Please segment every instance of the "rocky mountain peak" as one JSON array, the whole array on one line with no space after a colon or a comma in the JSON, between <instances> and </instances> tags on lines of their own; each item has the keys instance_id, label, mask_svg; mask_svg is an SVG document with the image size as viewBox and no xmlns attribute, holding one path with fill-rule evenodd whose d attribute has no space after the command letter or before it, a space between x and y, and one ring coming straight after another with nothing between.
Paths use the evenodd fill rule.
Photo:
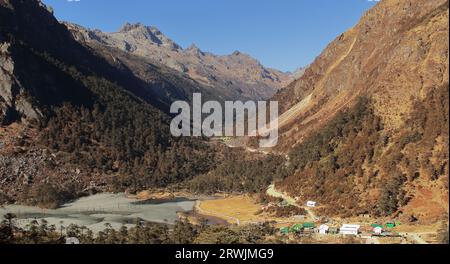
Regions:
<instances>
[{"instance_id":1,"label":"rocky mountain peak","mask_svg":"<svg viewBox=\"0 0 450 264\"><path fill-rule=\"evenodd\" d=\"M243 54L239 51L237 50L233 52L232 55L233 56L242 56Z\"/></svg>"},{"instance_id":2,"label":"rocky mountain peak","mask_svg":"<svg viewBox=\"0 0 450 264\"><path fill-rule=\"evenodd\" d=\"M192 44L186 49L185 50L186 53L192 54L198 56L203 56L205 55L203 51L193 43L194 44Z\"/></svg>"},{"instance_id":3,"label":"rocky mountain peak","mask_svg":"<svg viewBox=\"0 0 450 264\"><path fill-rule=\"evenodd\" d=\"M124 33L129 32L135 29L141 28L145 28L145 26L143 24L139 23L132 23L126 22L119 30L119 32L123 32Z\"/></svg>"},{"instance_id":4,"label":"rocky mountain peak","mask_svg":"<svg viewBox=\"0 0 450 264\"><path fill-rule=\"evenodd\" d=\"M197 44L192 43L186 50L199 51L200 49L195 45Z\"/></svg>"},{"instance_id":5,"label":"rocky mountain peak","mask_svg":"<svg viewBox=\"0 0 450 264\"><path fill-rule=\"evenodd\" d=\"M289 75L272 69L267 69L251 56L236 50L232 55L215 55L209 52L204 52L194 44L184 49L167 37L157 28L139 23L135 24L127 23L116 33L95 32L74 27L69 27L76 39L81 40L85 39L87 45L96 43L106 47L113 47L159 64L165 65L172 69L187 75L201 85L215 88L218 94L227 94L226 98L266 99L271 97L277 90L284 86L290 79Z\"/></svg>"},{"instance_id":6,"label":"rocky mountain peak","mask_svg":"<svg viewBox=\"0 0 450 264\"><path fill-rule=\"evenodd\" d=\"M171 49L178 50L182 48L166 36L157 28L153 26L147 26L141 23L136 23L134 24L126 22L128 23L124 24L116 34L121 35L128 42L133 42L129 40L140 41L148 41L159 46L166 46Z\"/></svg>"},{"instance_id":7,"label":"rocky mountain peak","mask_svg":"<svg viewBox=\"0 0 450 264\"><path fill-rule=\"evenodd\" d=\"M250 55L246 53L236 50L230 55L228 55L229 58L233 60L240 61L248 61L246 62L257 64L263 67L259 61Z\"/></svg>"}]
</instances>

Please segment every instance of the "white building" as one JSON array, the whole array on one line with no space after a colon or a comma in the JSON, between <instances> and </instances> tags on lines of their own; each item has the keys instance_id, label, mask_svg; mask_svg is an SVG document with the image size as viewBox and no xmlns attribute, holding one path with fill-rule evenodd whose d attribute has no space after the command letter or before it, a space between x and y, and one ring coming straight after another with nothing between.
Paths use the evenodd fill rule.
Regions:
<instances>
[{"instance_id":1,"label":"white building","mask_svg":"<svg viewBox=\"0 0 450 264\"><path fill-rule=\"evenodd\" d=\"M381 235L383 231L383 228L381 227L375 227L373 230L374 234L379 235Z\"/></svg>"},{"instance_id":2,"label":"white building","mask_svg":"<svg viewBox=\"0 0 450 264\"><path fill-rule=\"evenodd\" d=\"M308 201L306 205L308 206L306 207L316 207L316 205L317 203L313 201Z\"/></svg>"},{"instance_id":3,"label":"white building","mask_svg":"<svg viewBox=\"0 0 450 264\"><path fill-rule=\"evenodd\" d=\"M358 235L359 233L360 225L344 224L340 229L340 234L345 235Z\"/></svg>"},{"instance_id":4,"label":"white building","mask_svg":"<svg viewBox=\"0 0 450 264\"><path fill-rule=\"evenodd\" d=\"M327 234L327 233L329 230L329 226L328 226L324 224L320 226L319 229L319 233L322 234Z\"/></svg>"},{"instance_id":5,"label":"white building","mask_svg":"<svg viewBox=\"0 0 450 264\"><path fill-rule=\"evenodd\" d=\"M71 245L76 245L80 244L80 240L79 242L78 238L73 237L70 237L66 238L66 244L70 245L73 244Z\"/></svg>"}]
</instances>

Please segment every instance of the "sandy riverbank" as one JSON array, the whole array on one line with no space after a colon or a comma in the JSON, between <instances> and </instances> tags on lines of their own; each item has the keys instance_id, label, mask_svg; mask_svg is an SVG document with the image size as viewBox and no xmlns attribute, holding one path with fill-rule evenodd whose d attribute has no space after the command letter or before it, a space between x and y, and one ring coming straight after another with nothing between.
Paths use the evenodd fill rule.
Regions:
<instances>
[{"instance_id":1,"label":"sandy riverbank","mask_svg":"<svg viewBox=\"0 0 450 264\"><path fill-rule=\"evenodd\" d=\"M0 207L0 220L7 213L12 213L18 216L17 225L24 227L33 220L38 220L45 219L50 225L61 226L66 226L73 224L85 226L95 232L101 231L105 228L105 224L111 224L113 228L118 229L124 225L129 227L133 225L138 218L151 222L173 224L178 218L177 212L188 212L193 210L195 204L195 200L181 197L168 200L148 201L128 198L126 194L119 194L103 193L79 199L71 203L66 204L59 209L51 210L47 210L35 207L16 205L11 205Z\"/></svg>"}]
</instances>

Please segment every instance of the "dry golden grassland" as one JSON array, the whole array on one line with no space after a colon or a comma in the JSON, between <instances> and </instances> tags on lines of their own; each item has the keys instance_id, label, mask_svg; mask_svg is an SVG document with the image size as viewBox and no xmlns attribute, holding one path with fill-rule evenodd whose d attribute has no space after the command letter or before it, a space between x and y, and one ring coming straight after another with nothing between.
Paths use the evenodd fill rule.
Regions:
<instances>
[{"instance_id":1,"label":"dry golden grassland","mask_svg":"<svg viewBox=\"0 0 450 264\"><path fill-rule=\"evenodd\" d=\"M246 224L268 222L277 222L276 226L289 226L299 221L292 218L279 218L268 215L264 213L260 214L262 205L258 203L254 197L247 195L241 195L239 196L234 196L213 200L209 200L198 202L196 208L197 212L201 214L217 217L225 220L231 224Z\"/></svg>"}]
</instances>

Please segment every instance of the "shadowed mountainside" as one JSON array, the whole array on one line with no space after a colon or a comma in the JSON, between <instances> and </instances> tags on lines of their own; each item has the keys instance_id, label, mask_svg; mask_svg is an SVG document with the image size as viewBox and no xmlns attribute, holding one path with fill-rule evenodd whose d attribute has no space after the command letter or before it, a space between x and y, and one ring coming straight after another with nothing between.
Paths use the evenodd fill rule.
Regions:
<instances>
[{"instance_id":1,"label":"shadowed mountainside","mask_svg":"<svg viewBox=\"0 0 450 264\"><path fill-rule=\"evenodd\" d=\"M180 78L155 68L148 68L148 73L158 80L152 85L137 77L125 65L110 63L95 52L78 43L64 25L60 24L40 1L20 0L0 0L0 135L0 201L19 201L47 206L90 192L132 190L167 186L208 171L215 153L200 140L170 137L169 118L161 109L173 98L167 95L171 90L184 91L186 82ZM182 93L174 96L187 96ZM190 86L195 90L194 82Z\"/></svg>"},{"instance_id":2,"label":"shadowed mountainside","mask_svg":"<svg viewBox=\"0 0 450 264\"><path fill-rule=\"evenodd\" d=\"M268 99L291 80L290 74L266 68L250 56L237 51L230 55L218 56L201 50L194 45L184 49L167 37L156 28L139 24L125 24L118 32L107 33L96 30L90 30L77 25L66 23L77 40L96 49L117 49L157 65L164 65L176 71L181 75L194 80L200 84L204 90L214 95L222 101L229 100L253 100Z\"/></svg>"}]
</instances>

